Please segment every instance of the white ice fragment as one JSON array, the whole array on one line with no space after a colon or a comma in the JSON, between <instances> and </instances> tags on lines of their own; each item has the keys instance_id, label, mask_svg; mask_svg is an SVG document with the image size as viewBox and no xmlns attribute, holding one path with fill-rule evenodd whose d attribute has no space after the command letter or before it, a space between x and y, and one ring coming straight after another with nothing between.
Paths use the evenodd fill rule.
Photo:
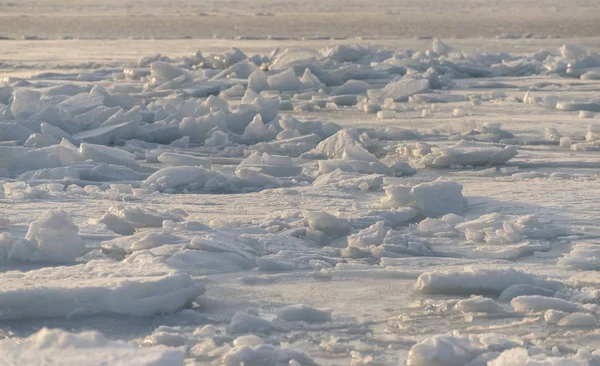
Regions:
<instances>
[{"instance_id":1,"label":"white ice fragment","mask_svg":"<svg viewBox=\"0 0 600 366\"><path fill-rule=\"evenodd\" d=\"M262 344L255 347L242 346L233 348L222 357L220 365L229 366L237 366L241 365L248 366L283 366L299 364L303 366L316 366L317 364L309 357L303 353L289 348L282 348L266 344Z\"/></svg>"},{"instance_id":2,"label":"white ice fragment","mask_svg":"<svg viewBox=\"0 0 600 366\"><path fill-rule=\"evenodd\" d=\"M293 67L280 73L273 75L268 76L267 78L269 89L283 91L294 91L299 90L302 85L302 83L298 78L295 73Z\"/></svg>"},{"instance_id":3,"label":"white ice fragment","mask_svg":"<svg viewBox=\"0 0 600 366\"><path fill-rule=\"evenodd\" d=\"M579 305L575 303L562 299L535 295L530 296L520 296L515 298L510 302L516 312L538 312L552 309L571 313L579 310Z\"/></svg>"},{"instance_id":4,"label":"white ice fragment","mask_svg":"<svg viewBox=\"0 0 600 366\"><path fill-rule=\"evenodd\" d=\"M237 337L233 342L234 347L244 347L242 346L253 347L258 346L265 343L264 342L260 337L259 337L253 334L248 334L250 335L245 335Z\"/></svg>"},{"instance_id":5,"label":"white ice fragment","mask_svg":"<svg viewBox=\"0 0 600 366\"><path fill-rule=\"evenodd\" d=\"M563 318L568 315L570 315L566 312L561 311L557 310L551 309L549 310L548 310L544 313L544 317L545 321L549 324L556 325Z\"/></svg>"},{"instance_id":6,"label":"white ice fragment","mask_svg":"<svg viewBox=\"0 0 600 366\"><path fill-rule=\"evenodd\" d=\"M414 288L422 292L436 294L461 294L500 293L509 287L516 284L525 284L556 290L565 287L561 283L553 281L546 280L539 277L512 269L476 269L468 268L461 272L426 272L419 276Z\"/></svg>"},{"instance_id":7,"label":"white ice fragment","mask_svg":"<svg viewBox=\"0 0 600 366\"><path fill-rule=\"evenodd\" d=\"M385 239L386 235L390 228L385 226L385 221L380 221L367 228L362 230L356 234L350 235L348 238L348 246L360 248L367 248L372 245L381 245Z\"/></svg>"},{"instance_id":8,"label":"white ice fragment","mask_svg":"<svg viewBox=\"0 0 600 366\"><path fill-rule=\"evenodd\" d=\"M322 211L305 211L304 214L304 218L305 224L315 230L319 230L329 234L343 235L348 229L349 221L346 219L339 218Z\"/></svg>"},{"instance_id":9,"label":"white ice fragment","mask_svg":"<svg viewBox=\"0 0 600 366\"><path fill-rule=\"evenodd\" d=\"M164 347L142 348L136 345L120 341L107 340L103 335L95 331L87 331L79 333L71 333L58 329L43 328L26 339L7 339L0 341L0 352L3 357L3 363L10 365L30 366L39 365L42 359L44 364L51 365L74 366L90 366L102 364L118 366L184 366L184 354L180 351Z\"/></svg>"},{"instance_id":10,"label":"white ice fragment","mask_svg":"<svg viewBox=\"0 0 600 366\"><path fill-rule=\"evenodd\" d=\"M437 217L451 213L458 214L462 213L465 204L465 200L462 194L462 185L458 183L450 181L442 181L438 180L430 183L424 183L414 186L411 192L415 198L418 208L424 216L431 217Z\"/></svg>"},{"instance_id":11,"label":"white ice fragment","mask_svg":"<svg viewBox=\"0 0 600 366\"><path fill-rule=\"evenodd\" d=\"M591 314L587 313L572 313L560 319L556 324L560 327L596 327L597 320L595 316Z\"/></svg>"},{"instance_id":12,"label":"white ice fragment","mask_svg":"<svg viewBox=\"0 0 600 366\"><path fill-rule=\"evenodd\" d=\"M47 147L59 144L61 141L54 137L49 135L44 135L39 133L35 133L30 135L23 145L25 147L39 148L43 147Z\"/></svg>"},{"instance_id":13,"label":"white ice fragment","mask_svg":"<svg viewBox=\"0 0 600 366\"><path fill-rule=\"evenodd\" d=\"M504 311L502 307L494 300L489 298L485 298L481 296L475 296L468 299L462 300L458 302L455 306L456 309L462 312L468 313L472 312L479 313L498 313Z\"/></svg>"},{"instance_id":14,"label":"white ice fragment","mask_svg":"<svg viewBox=\"0 0 600 366\"><path fill-rule=\"evenodd\" d=\"M36 244L39 249L48 256L49 260L60 262L72 262L87 251L85 243L79 236L79 229L73 222L69 214L66 211L60 210L50 210L45 213L37 220L31 223L25 238L26 239Z\"/></svg>"},{"instance_id":15,"label":"white ice fragment","mask_svg":"<svg viewBox=\"0 0 600 366\"><path fill-rule=\"evenodd\" d=\"M409 158L415 158L421 161L425 166L435 168L448 168L454 166L467 166L496 165L503 164L518 154L517 147L512 145L505 146L501 146L493 144L461 140L461 141L449 147L424 149L420 148L423 144L418 145L414 148L404 147L400 149L400 153Z\"/></svg>"},{"instance_id":16,"label":"white ice fragment","mask_svg":"<svg viewBox=\"0 0 600 366\"><path fill-rule=\"evenodd\" d=\"M404 79L395 80L388 83L383 89L371 89L367 91L367 93L370 99L381 103L389 98L395 102L399 102L408 100L408 97L418 93L421 93L428 90L430 86L428 79L420 79L406 78Z\"/></svg>"},{"instance_id":17,"label":"white ice fragment","mask_svg":"<svg viewBox=\"0 0 600 366\"><path fill-rule=\"evenodd\" d=\"M595 117L595 113L591 111L581 110L579 113L579 118L585 119L589 118L593 118Z\"/></svg>"},{"instance_id":18,"label":"white ice fragment","mask_svg":"<svg viewBox=\"0 0 600 366\"><path fill-rule=\"evenodd\" d=\"M252 72L248 78L248 89L253 91L259 93L270 88L267 79L267 77L262 70L257 70Z\"/></svg>"},{"instance_id":19,"label":"white ice fragment","mask_svg":"<svg viewBox=\"0 0 600 366\"><path fill-rule=\"evenodd\" d=\"M173 166L200 166L210 170L212 164L210 160L201 158L195 156L183 154L166 152L158 156L158 161L165 164Z\"/></svg>"},{"instance_id":20,"label":"white ice fragment","mask_svg":"<svg viewBox=\"0 0 600 366\"><path fill-rule=\"evenodd\" d=\"M318 309L302 304L283 307L277 314L277 318L283 320L293 322L299 321L303 321L309 323L322 323L326 322L331 321L331 310L322 310Z\"/></svg>"},{"instance_id":21,"label":"white ice fragment","mask_svg":"<svg viewBox=\"0 0 600 366\"><path fill-rule=\"evenodd\" d=\"M238 311L232 318L229 324L226 328L228 334L253 333L269 333L272 326L270 322L264 319L259 316L246 313Z\"/></svg>"}]
</instances>

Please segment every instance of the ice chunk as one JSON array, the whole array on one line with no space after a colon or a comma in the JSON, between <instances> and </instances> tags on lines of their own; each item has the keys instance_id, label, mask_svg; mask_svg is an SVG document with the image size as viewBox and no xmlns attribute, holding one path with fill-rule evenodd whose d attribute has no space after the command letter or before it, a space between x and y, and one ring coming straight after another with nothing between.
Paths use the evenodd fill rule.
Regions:
<instances>
[{"instance_id":1,"label":"ice chunk","mask_svg":"<svg viewBox=\"0 0 600 366\"><path fill-rule=\"evenodd\" d=\"M138 122L133 121L115 125L101 127L90 130L77 133L72 136L74 139L100 145L109 145L118 140L123 141L134 138L139 132L139 126Z\"/></svg>"},{"instance_id":2,"label":"ice chunk","mask_svg":"<svg viewBox=\"0 0 600 366\"><path fill-rule=\"evenodd\" d=\"M578 244L566 255L558 261L558 264L574 269L585 270L600 270L600 249L594 244L581 243L583 244Z\"/></svg>"},{"instance_id":3,"label":"ice chunk","mask_svg":"<svg viewBox=\"0 0 600 366\"><path fill-rule=\"evenodd\" d=\"M355 133L347 129L341 129L333 135L322 141L313 149L302 156L306 158L317 158L322 157L332 159L336 158L341 159L346 149L361 145Z\"/></svg>"},{"instance_id":4,"label":"ice chunk","mask_svg":"<svg viewBox=\"0 0 600 366\"><path fill-rule=\"evenodd\" d=\"M380 221L367 228L362 230L356 234L350 235L348 238L348 246L351 246L359 248L367 248L372 245L381 245L385 239L386 235L390 228L386 227L384 221Z\"/></svg>"},{"instance_id":5,"label":"ice chunk","mask_svg":"<svg viewBox=\"0 0 600 366\"><path fill-rule=\"evenodd\" d=\"M266 76L263 71L259 70L255 70L257 71L252 72L248 78L248 89L253 91L259 93L270 88Z\"/></svg>"},{"instance_id":6,"label":"ice chunk","mask_svg":"<svg viewBox=\"0 0 600 366\"><path fill-rule=\"evenodd\" d=\"M535 295L531 296L520 296L515 298L510 302L516 312L536 312L545 311L550 309L562 311L571 313L576 311L580 308L578 304L565 300L557 298Z\"/></svg>"},{"instance_id":7,"label":"ice chunk","mask_svg":"<svg viewBox=\"0 0 600 366\"><path fill-rule=\"evenodd\" d=\"M316 366L317 364L309 357L303 353L289 348L281 348L266 344L262 344L254 347L242 346L233 348L221 358L221 364L225 366L236 366L240 365L249 366L282 366L286 365L293 366L297 365L308 366Z\"/></svg>"},{"instance_id":8,"label":"ice chunk","mask_svg":"<svg viewBox=\"0 0 600 366\"><path fill-rule=\"evenodd\" d=\"M60 140L52 136L40 134L38 133L34 133L27 139L23 145L25 147L31 147L36 148L47 147L59 144Z\"/></svg>"},{"instance_id":9,"label":"ice chunk","mask_svg":"<svg viewBox=\"0 0 600 366\"><path fill-rule=\"evenodd\" d=\"M331 321L331 311L322 310L318 309L302 304L293 305L282 308L277 314L277 318L282 320L294 322L297 321L303 321L309 323L322 323L326 322Z\"/></svg>"},{"instance_id":10,"label":"ice chunk","mask_svg":"<svg viewBox=\"0 0 600 366\"><path fill-rule=\"evenodd\" d=\"M436 294L499 294L511 286L517 284L526 284L553 290L557 290L564 287L561 283L553 281L546 280L539 277L512 269L480 269L478 270L469 268L462 272L427 272L420 275L415 286L416 289L422 292Z\"/></svg>"},{"instance_id":11,"label":"ice chunk","mask_svg":"<svg viewBox=\"0 0 600 366\"><path fill-rule=\"evenodd\" d=\"M335 88L331 94L332 95L341 95L356 94L360 94L364 93L371 87L369 83L359 80L349 80L340 86Z\"/></svg>"},{"instance_id":12,"label":"ice chunk","mask_svg":"<svg viewBox=\"0 0 600 366\"><path fill-rule=\"evenodd\" d=\"M25 238L26 239L36 244L38 249L45 254L50 261L63 262L72 262L79 256L86 252L86 247L85 242L78 236L79 229L73 222L70 216L66 211L60 210L50 210L45 213L37 220L31 223Z\"/></svg>"},{"instance_id":13,"label":"ice chunk","mask_svg":"<svg viewBox=\"0 0 600 366\"><path fill-rule=\"evenodd\" d=\"M291 68L278 74L272 75L267 78L269 89L277 90L282 91L294 91L299 90L302 85L302 83L295 74L294 69Z\"/></svg>"},{"instance_id":14,"label":"ice chunk","mask_svg":"<svg viewBox=\"0 0 600 366\"><path fill-rule=\"evenodd\" d=\"M296 176L302 174L302 168L295 165L290 157L286 156L271 155L267 153L259 154L261 153L254 153L240 163L237 169L246 168L250 168L259 169L262 173L276 177L283 177Z\"/></svg>"},{"instance_id":15,"label":"ice chunk","mask_svg":"<svg viewBox=\"0 0 600 366\"><path fill-rule=\"evenodd\" d=\"M165 62L157 61L150 64L151 72L151 76L156 79L162 81L167 81L172 80L182 75L186 75L186 71L182 69Z\"/></svg>"},{"instance_id":16,"label":"ice chunk","mask_svg":"<svg viewBox=\"0 0 600 366\"><path fill-rule=\"evenodd\" d=\"M160 170L153 174L145 180L142 186L145 190L164 192L166 191L171 192L186 190L199 191L224 190L228 191L232 188L230 178L218 172L205 169L201 167L168 167Z\"/></svg>"},{"instance_id":17,"label":"ice chunk","mask_svg":"<svg viewBox=\"0 0 600 366\"><path fill-rule=\"evenodd\" d=\"M346 219L339 218L322 211L308 211L304 213L304 218L305 224L315 230L319 230L331 234L339 234L341 235L347 232L349 223L350 222Z\"/></svg>"},{"instance_id":18,"label":"ice chunk","mask_svg":"<svg viewBox=\"0 0 600 366\"><path fill-rule=\"evenodd\" d=\"M90 366L102 364L108 364L116 366L184 366L184 354L180 351L164 347L142 348L135 345L119 341L110 341L97 331L87 331L79 333L71 333L58 329L43 328L36 333L25 339L7 339L0 341L0 352L3 356L3 363L10 365L31 366L38 365L42 361L48 365L79 366Z\"/></svg>"},{"instance_id":19,"label":"ice chunk","mask_svg":"<svg viewBox=\"0 0 600 366\"><path fill-rule=\"evenodd\" d=\"M175 153L171 153L165 152L158 156L158 161L162 163L174 166L200 166L210 170L212 164L210 160L204 159L190 155L181 154Z\"/></svg>"},{"instance_id":20,"label":"ice chunk","mask_svg":"<svg viewBox=\"0 0 600 366\"><path fill-rule=\"evenodd\" d=\"M518 346L518 342L493 333L488 334L464 336L438 335L428 338L416 344L410 349L407 361L407 365L416 366L461 366L466 365L480 355L490 351L500 351Z\"/></svg>"},{"instance_id":21,"label":"ice chunk","mask_svg":"<svg viewBox=\"0 0 600 366\"><path fill-rule=\"evenodd\" d=\"M505 146L462 140L454 145L444 148L436 148L424 149L422 144L414 148L405 147L400 149L400 154L410 158L416 158L426 166L434 168L447 168L453 166L465 166L496 165L503 164L518 154L517 147L512 145Z\"/></svg>"},{"instance_id":22,"label":"ice chunk","mask_svg":"<svg viewBox=\"0 0 600 366\"><path fill-rule=\"evenodd\" d=\"M598 357L586 352L578 353L572 356L553 357L542 353L538 354L529 355L527 349L523 348L515 348L503 352L496 359L489 362L488 366L537 366L541 365L556 366L561 366L565 365L574 366L584 366L593 365L598 362Z\"/></svg>"},{"instance_id":23,"label":"ice chunk","mask_svg":"<svg viewBox=\"0 0 600 366\"><path fill-rule=\"evenodd\" d=\"M485 298L481 296L475 296L468 299L462 300L458 302L455 306L456 309L463 312L488 313L496 313L504 311L502 307L495 301L489 298Z\"/></svg>"},{"instance_id":24,"label":"ice chunk","mask_svg":"<svg viewBox=\"0 0 600 366\"><path fill-rule=\"evenodd\" d=\"M238 311L234 315L226 329L228 334L253 333L269 333L272 326L270 322L258 316Z\"/></svg>"},{"instance_id":25,"label":"ice chunk","mask_svg":"<svg viewBox=\"0 0 600 366\"><path fill-rule=\"evenodd\" d=\"M135 155L128 152L122 149L99 145L94 144L82 143L79 148L78 152L84 159L88 159L100 163L104 163L125 166L134 169L142 169L135 161Z\"/></svg>"},{"instance_id":26,"label":"ice chunk","mask_svg":"<svg viewBox=\"0 0 600 366\"><path fill-rule=\"evenodd\" d=\"M107 261L92 261L85 264L66 267L50 267L26 272L14 271L0 274L0 306L3 310L0 316L0 320L12 320L37 318L85 316L100 314L117 314L131 316L148 316L176 311L188 305L204 292L204 286L200 283L192 280L189 275L179 274L169 274L171 271L158 263L148 266L149 257L139 263L127 263ZM36 287L31 287L31 283L35 283Z\"/></svg>"},{"instance_id":27,"label":"ice chunk","mask_svg":"<svg viewBox=\"0 0 600 366\"><path fill-rule=\"evenodd\" d=\"M429 217L436 217L451 213L457 214L462 213L465 202L462 192L462 185L451 181L442 181L438 180L430 183L424 183L414 186L411 191L415 198L418 207L422 214Z\"/></svg>"},{"instance_id":28,"label":"ice chunk","mask_svg":"<svg viewBox=\"0 0 600 366\"><path fill-rule=\"evenodd\" d=\"M516 284L509 287L505 290L502 293L499 297L499 301L508 302L514 298L520 296L526 296L537 295L549 297L553 297L555 293L554 291L539 287L523 284Z\"/></svg>"},{"instance_id":29,"label":"ice chunk","mask_svg":"<svg viewBox=\"0 0 600 366\"><path fill-rule=\"evenodd\" d=\"M84 113L95 108L103 105L104 101L104 96L93 96L88 93L82 93L73 96L65 100L58 104L59 110L68 118Z\"/></svg>"},{"instance_id":30,"label":"ice chunk","mask_svg":"<svg viewBox=\"0 0 600 366\"><path fill-rule=\"evenodd\" d=\"M404 79L395 80L388 83L383 89L370 89L367 93L370 99L376 101L383 103L386 99L390 99L396 102L406 101L410 96L427 91L430 86L428 79L420 79L406 78Z\"/></svg>"},{"instance_id":31,"label":"ice chunk","mask_svg":"<svg viewBox=\"0 0 600 366\"><path fill-rule=\"evenodd\" d=\"M23 142L27 140L34 131L27 127L19 123L13 122L0 122L0 141L12 141Z\"/></svg>"},{"instance_id":32,"label":"ice chunk","mask_svg":"<svg viewBox=\"0 0 600 366\"><path fill-rule=\"evenodd\" d=\"M597 320L595 316L591 314L585 313L572 313L560 319L556 324L560 327L595 327Z\"/></svg>"},{"instance_id":33,"label":"ice chunk","mask_svg":"<svg viewBox=\"0 0 600 366\"><path fill-rule=\"evenodd\" d=\"M42 94L38 91L26 89L15 89L13 97L13 101L10 109L13 116L21 118L26 119L32 116L41 110L47 108L47 104L40 99Z\"/></svg>"}]
</instances>

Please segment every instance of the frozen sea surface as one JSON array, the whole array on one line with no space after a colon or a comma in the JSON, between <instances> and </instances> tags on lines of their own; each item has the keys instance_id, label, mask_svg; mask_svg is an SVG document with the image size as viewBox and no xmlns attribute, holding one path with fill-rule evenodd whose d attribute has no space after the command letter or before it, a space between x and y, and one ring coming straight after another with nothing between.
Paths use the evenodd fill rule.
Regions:
<instances>
[{"instance_id":1,"label":"frozen sea surface","mask_svg":"<svg viewBox=\"0 0 600 366\"><path fill-rule=\"evenodd\" d=\"M35 365L43 359L55 364L190 365L539 365L596 365L600 363L598 331L600 269L598 189L600 130L595 113L600 112L598 38L533 39L417 39L344 40L13 40L0 42L0 252L0 364Z\"/></svg>"}]
</instances>

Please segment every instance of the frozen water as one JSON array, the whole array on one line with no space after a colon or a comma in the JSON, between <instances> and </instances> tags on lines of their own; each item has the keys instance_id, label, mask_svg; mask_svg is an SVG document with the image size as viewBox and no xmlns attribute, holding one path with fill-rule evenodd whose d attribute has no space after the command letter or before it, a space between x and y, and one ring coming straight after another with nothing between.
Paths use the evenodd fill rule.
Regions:
<instances>
[{"instance_id":1,"label":"frozen water","mask_svg":"<svg viewBox=\"0 0 600 366\"><path fill-rule=\"evenodd\" d=\"M595 328L600 311L597 189L600 128L594 123L600 66L596 38L542 38L542 34L502 34L495 38L347 39L280 37L278 26L292 5L285 2L258 5L255 18L244 15L248 4L180 2L176 19L185 22L189 14L207 14L194 27L220 20L240 37L226 40L215 25L213 39L12 40L4 44L0 90L0 350L10 364L36 364L35 354L55 364L84 364L373 365L597 364L598 356ZM89 16L88 22L118 18L159 28L155 0L142 7L128 0L108 7L105 0L76 7L111 16ZM7 19L37 7L25 1L0 6ZM520 3L516 12L512 0L493 16L532 14L531 4ZM359 5L339 3L330 21L332 29ZM261 22L273 35L255 40L245 22ZM580 5L549 4L545 7L565 18ZM446 13L431 11L427 16L433 38ZM295 20L320 22L325 15L294 11ZM394 7L380 21L393 17L396 25L411 26ZM483 20L473 4L468 28ZM347 37L370 25L356 22ZM597 14L596 4L589 3L585 13ZM310 4L328 10L332 3Z\"/></svg>"}]
</instances>

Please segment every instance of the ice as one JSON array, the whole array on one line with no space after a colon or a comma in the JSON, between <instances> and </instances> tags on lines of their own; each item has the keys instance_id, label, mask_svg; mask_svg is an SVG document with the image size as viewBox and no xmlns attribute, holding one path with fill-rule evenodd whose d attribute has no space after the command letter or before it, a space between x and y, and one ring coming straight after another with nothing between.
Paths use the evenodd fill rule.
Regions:
<instances>
[{"instance_id":1,"label":"ice","mask_svg":"<svg viewBox=\"0 0 600 366\"><path fill-rule=\"evenodd\" d=\"M449 147L438 147L438 148L421 145L414 148L404 147L400 150L400 154L405 156L414 158L427 167L438 168L448 168L454 166L500 165L505 163L517 155L518 151L516 146L511 145L505 146L463 140Z\"/></svg>"},{"instance_id":2,"label":"ice","mask_svg":"<svg viewBox=\"0 0 600 366\"><path fill-rule=\"evenodd\" d=\"M168 63L160 61L157 61L150 64L151 74L152 78L156 79L158 81L167 81L172 80L183 75L185 75L185 71Z\"/></svg>"},{"instance_id":3,"label":"ice","mask_svg":"<svg viewBox=\"0 0 600 366\"><path fill-rule=\"evenodd\" d=\"M34 131L18 123L10 122L0 122L0 141L12 141L23 142L27 140Z\"/></svg>"},{"instance_id":4,"label":"ice","mask_svg":"<svg viewBox=\"0 0 600 366\"><path fill-rule=\"evenodd\" d=\"M101 96L93 96L87 93L81 93L73 96L65 100L58 104L59 110L68 118L84 113L94 108L102 106L104 102L104 98Z\"/></svg>"},{"instance_id":5,"label":"ice","mask_svg":"<svg viewBox=\"0 0 600 366\"><path fill-rule=\"evenodd\" d=\"M593 244L580 243L574 246L570 253L559 259L558 264L574 269L587 270L600 270L600 250Z\"/></svg>"},{"instance_id":6,"label":"ice","mask_svg":"<svg viewBox=\"0 0 600 366\"><path fill-rule=\"evenodd\" d=\"M301 321L309 323L322 323L326 322L331 321L331 312L314 308L303 304L293 305L282 308L277 314L277 318L286 321L294 322Z\"/></svg>"},{"instance_id":7,"label":"ice","mask_svg":"<svg viewBox=\"0 0 600 366\"><path fill-rule=\"evenodd\" d=\"M14 363L36 364L35 355L70 356L47 362L94 364L90 359L98 354L98 363L134 364L152 353L162 357L170 346L179 358L166 364L305 365L321 364L378 365L598 364L594 331L600 311L597 190L597 154L600 149L600 126L581 124L598 109L597 86L600 64L596 38L574 37L567 21L558 39L529 21L529 36L517 29L494 39L455 27L441 19L465 13L460 4L447 12L428 11L425 18L396 4L370 8L389 8L389 14L372 14L360 1L340 7L322 1L317 12L302 12L306 4L282 2L268 10L238 1L229 15L224 4L200 9L183 1L175 7L97 0L89 24L107 11L124 15L104 24L112 39L80 34L69 40L53 39L53 11L71 18L88 7L45 9L43 29L49 32L45 40L11 40L1 66L5 75L0 81L0 318L6 325L0 338L8 338L18 357ZM505 14L557 15L551 3L523 11L523 4L508 0L507 4L478 3L475 10L489 29ZM56 332L56 340L42 351L29 347L27 337L44 326L73 331L102 330L107 337L79 349L81 335ZM402 39L375 38L372 17L382 30L392 18L396 27L420 25L406 22L402 14L430 22L429 31L418 37ZM144 15L168 16L177 10L178 28ZM19 20L25 25L36 17L37 5L21 0L29 16ZM348 22L358 34L342 40L338 21ZM596 13L576 2L560 14ZM294 13L307 15L308 27L287 21ZM125 19L130 38L119 37L119 23ZM140 24L153 28L141 39L135 36ZM211 13L193 27L186 26L191 17ZM165 52L133 61L143 52ZM452 37L448 44L426 35ZM419 8L434 10L435 4L419 2ZM334 12L325 31L318 26ZM203 52L186 49L196 41ZM210 29L209 39L194 32ZM262 35L256 24L270 31L271 36ZM239 17L248 11L262 17Z\"/></svg>"},{"instance_id":8,"label":"ice","mask_svg":"<svg viewBox=\"0 0 600 366\"><path fill-rule=\"evenodd\" d=\"M332 159L336 158L341 159L346 150L356 146L360 146L357 136L351 131L347 129L342 129L319 143L315 148L303 155L306 158L317 158L322 157Z\"/></svg>"},{"instance_id":9,"label":"ice","mask_svg":"<svg viewBox=\"0 0 600 366\"><path fill-rule=\"evenodd\" d=\"M232 318L227 328L227 333L231 334L250 333L269 333L272 326L270 322L258 316L238 311Z\"/></svg>"},{"instance_id":10,"label":"ice","mask_svg":"<svg viewBox=\"0 0 600 366\"><path fill-rule=\"evenodd\" d=\"M88 366L102 364L109 364L117 366L172 366L184 364L184 354L180 351L163 347L143 348L120 341L112 341L106 338L100 333L96 331L87 331L79 333L71 333L58 329L43 328L34 334L24 339L7 339L0 341L0 351L3 355L3 363L10 365L32 366L40 364L41 360L46 364L73 366L77 365Z\"/></svg>"},{"instance_id":11,"label":"ice","mask_svg":"<svg viewBox=\"0 0 600 366\"><path fill-rule=\"evenodd\" d=\"M413 366L453 366L466 365L479 356L491 351L500 351L520 346L516 341L491 333L489 334L463 336L437 335L426 339L418 343L411 348L407 360L407 364Z\"/></svg>"},{"instance_id":12,"label":"ice","mask_svg":"<svg viewBox=\"0 0 600 366\"><path fill-rule=\"evenodd\" d=\"M390 99L395 102L407 101L410 96L427 91L430 87L429 81L426 79L419 79L408 78L396 80L391 82L381 89L370 89L367 93L370 99L380 102L384 102L386 99Z\"/></svg>"},{"instance_id":13,"label":"ice","mask_svg":"<svg viewBox=\"0 0 600 366\"><path fill-rule=\"evenodd\" d=\"M135 160L135 155L121 149L96 144L82 143L77 151L83 159L93 160L98 163L104 163L125 166L134 169L141 169Z\"/></svg>"},{"instance_id":14,"label":"ice","mask_svg":"<svg viewBox=\"0 0 600 366\"><path fill-rule=\"evenodd\" d=\"M131 316L145 316L176 311L188 305L204 292L204 287L201 283L193 281L187 274L166 274L164 269L152 272L144 268L144 264L128 264L100 261L92 261L87 263L69 267L51 267L25 272L15 271L3 273L0 277L2 288L0 300L3 311L0 316L1 320L59 317L81 317L99 314L117 314ZM33 289L30 283L38 283Z\"/></svg>"},{"instance_id":15,"label":"ice","mask_svg":"<svg viewBox=\"0 0 600 366\"><path fill-rule=\"evenodd\" d=\"M566 316L569 315L567 312L559 311L560 310L549 309L551 310L547 310L544 314L544 318L546 322L546 323L554 325L558 324L559 321Z\"/></svg>"},{"instance_id":16,"label":"ice","mask_svg":"<svg viewBox=\"0 0 600 366\"><path fill-rule=\"evenodd\" d=\"M113 144L117 139L122 141L134 138L139 132L139 126L138 122L132 121L116 125L101 127L77 133L73 135L73 139L99 145L108 145Z\"/></svg>"},{"instance_id":17,"label":"ice","mask_svg":"<svg viewBox=\"0 0 600 366\"><path fill-rule=\"evenodd\" d=\"M579 305L575 303L561 299L536 295L530 296L520 296L515 298L511 301L511 305L514 307L515 311L522 312L536 312L545 311L551 309L571 313L576 311L579 309Z\"/></svg>"},{"instance_id":18,"label":"ice","mask_svg":"<svg viewBox=\"0 0 600 366\"><path fill-rule=\"evenodd\" d=\"M462 213L465 202L462 192L462 185L455 182L447 181L436 181L429 183L424 183L414 186L411 191L415 198L418 207L422 214L429 217L436 217L452 213L457 214Z\"/></svg>"},{"instance_id":19,"label":"ice","mask_svg":"<svg viewBox=\"0 0 600 366\"><path fill-rule=\"evenodd\" d=\"M591 314L583 313L574 313L567 315L558 321L557 324L560 327L595 327L597 320L595 316Z\"/></svg>"},{"instance_id":20,"label":"ice","mask_svg":"<svg viewBox=\"0 0 600 366\"><path fill-rule=\"evenodd\" d=\"M73 222L70 216L66 211L60 210L50 210L37 220L31 223L27 232L25 239L35 244L37 249L46 257L48 261L63 262L73 262L79 256L83 254L87 251L85 243L78 235L79 228Z\"/></svg>"},{"instance_id":21,"label":"ice","mask_svg":"<svg viewBox=\"0 0 600 366\"><path fill-rule=\"evenodd\" d=\"M249 75L248 80L248 89L253 91L259 93L269 88L267 77L261 70L255 70Z\"/></svg>"},{"instance_id":22,"label":"ice","mask_svg":"<svg viewBox=\"0 0 600 366\"><path fill-rule=\"evenodd\" d=\"M265 174L277 177L283 177L296 176L302 174L302 168L294 164L291 158L287 156L283 156L271 155L267 153L259 154L261 153L254 153L244 160L238 165L237 169L248 168L256 168Z\"/></svg>"},{"instance_id":23,"label":"ice","mask_svg":"<svg viewBox=\"0 0 600 366\"><path fill-rule=\"evenodd\" d=\"M43 101L41 99L42 94L38 91L26 89L17 89L14 91L12 104L10 106L10 111L14 117L27 118L31 117L39 111L47 108L47 104Z\"/></svg>"},{"instance_id":24,"label":"ice","mask_svg":"<svg viewBox=\"0 0 600 366\"><path fill-rule=\"evenodd\" d=\"M499 301L504 302L509 302L514 298L520 296L526 296L537 295L549 297L553 297L555 293L554 291L550 290L540 287L523 284L517 284L509 287L502 292L498 299Z\"/></svg>"},{"instance_id":25,"label":"ice","mask_svg":"<svg viewBox=\"0 0 600 366\"><path fill-rule=\"evenodd\" d=\"M459 301L455 306L457 310L468 313L468 312L483 313L494 313L503 312L503 308L495 301L489 298L485 298L481 296L476 296L468 299Z\"/></svg>"},{"instance_id":26,"label":"ice","mask_svg":"<svg viewBox=\"0 0 600 366\"><path fill-rule=\"evenodd\" d=\"M319 230L329 234L338 235L346 233L348 229L349 221L346 219L336 217L328 213L320 211L308 211L303 214L306 225L310 227L315 230Z\"/></svg>"},{"instance_id":27,"label":"ice","mask_svg":"<svg viewBox=\"0 0 600 366\"><path fill-rule=\"evenodd\" d=\"M235 347L222 357L221 363L226 366L236 366L242 364L246 366L282 366L298 364L312 366L317 365L310 358L301 352L292 349L276 347L271 345L259 345L254 347L243 346L239 347Z\"/></svg>"},{"instance_id":28,"label":"ice","mask_svg":"<svg viewBox=\"0 0 600 366\"><path fill-rule=\"evenodd\" d=\"M570 365L577 366L592 365L598 362L599 358L596 354L582 349L578 350L575 354L564 356L543 354L545 353L538 354L531 352L524 348L516 348L506 351L493 361L487 364L491 366L501 366L524 365L528 366L547 365L553 366Z\"/></svg>"},{"instance_id":29,"label":"ice","mask_svg":"<svg viewBox=\"0 0 600 366\"><path fill-rule=\"evenodd\" d=\"M427 272L420 275L414 288L424 293L439 294L486 294L491 293L500 294L511 286L518 284L524 284L553 290L557 290L563 287L561 283L554 281L548 280L513 269L481 269L477 270L468 268L461 272ZM524 299L532 298L534 302L538 298L545 299L538 296L530 297L518 297L512 300L518 305L520 302L519 298Z\"/></svg>"},{"instance_id":30,"label":"ice","mask_svg":"<svg viewBox=\"0 0 600 366\"><path fill-rule=\"evenodd\" d=\"M406 206L418 208L421 214L428 217L437 217L449 214L457 214L462 213L465 204L465 200L462 194L462 186L456 182L436 180L434 182L418 184L413 187L401 186L389 186L385 187L386 197L381 199L381 204L385 207L401 207Z\"/></svg>"},{"instance_id":31,"label":"ice","mask_svg":"<svg viewBox=\"0 0 600 366\"><path fill-rule=\"evenodd\" d=\"M189 155L175 153L171 153L165 152L158 156L158 161L165 164L175 166L200 166L209 170L212 164L210 160L205 159Z\"/></svg>"},{"instance_id":32,"label":"ice","mask_svg":"<svg viewBox=\"0 0 600 366\"><path fill-rule=\"evenodd\" d=\"M273 75L267 77L269 89L277 90L282 91L294 91L299 90L302 85L302 83L295 74L294 69L290 68L280 73Z\"/></svg>"}]
</instances>

